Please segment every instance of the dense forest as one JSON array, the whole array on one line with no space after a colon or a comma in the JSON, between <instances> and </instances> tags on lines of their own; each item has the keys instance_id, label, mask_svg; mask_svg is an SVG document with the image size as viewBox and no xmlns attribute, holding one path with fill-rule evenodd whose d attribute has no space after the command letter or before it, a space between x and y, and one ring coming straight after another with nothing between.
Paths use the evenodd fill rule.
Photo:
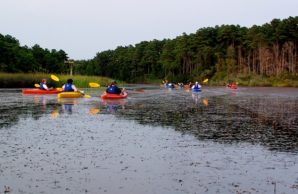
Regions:
<instances>
[{"instance_id":1,"label":"dense forest","mask_svg":"<svg viewBox=\"0 0 298 194\"><path fill-rule=\"evenodd\" d=\"M249 28L236 25L226 25L202 28L195 33L187 35L185 33L171 40L171 39L144 41L132 46L120 46L113 50L109 50L100 52L91 60L77 62L76 71L81 74L100 75L112 77L130 82L134 82L143 81L147 79L168 79L172 81L176 81L201 80L208 77L216 80L231 79L238 76L245 78L257 76L272 77L282 76L291 79L296 79L298 70L298 17L290 17L284 20L276 19L259 27L255 25Z\"/></svg>"},{"instance_id":2,"label":"dense forest","mask_svg":"<svg viewBox=\"0 0 298 194\"><path fill-rule=\"evenodd\" d=\"M58 50L52 49L51 51L42 48L37 44L30 48L26 46L20 46L19 41L15 38L9 35L5 35L0 34L0 72L5 72L16 73L22 72L26 73L31 72L41 72L45 73L54 72L59 72L61 73L67 70L65 66L64 62L67 58L67 54L62 50L56 51Z\"/></svg>"},{"instance_id":3,"label":"dense forest","mask_svg":"<svg viewBox=\"0 0 298 194\"><path fill-rule=\"evenodd\" d=\"M113 50L109 50L97 53L94 59L75 61L74 71L76 74L105 76L129 82L143 82L148 80L161 79L167 79L175 82L180 81L186 82L190 80L201 80L208 78L214 80L228 80L237 77L244 79L250 79L255 76L270 77L276 78L281 77L288 79L297 80L298 74L298 16L281 20L279 19L274 19L269 23L264 24L260 26L255 25L249 28L236 25L224 25L212 27L200 28L196 33L188 34L185 33L173 39L143 41L134 45L120 46ZM67 55L62 49L61 51L42 49L38 44L29 49L27 46L22 47L16 39L8 35L4 36L0 34L0 71L5 72L46 72L65 73L69 67L65 66L64 61L68 59Z\"/></svg>"}]
</instances>

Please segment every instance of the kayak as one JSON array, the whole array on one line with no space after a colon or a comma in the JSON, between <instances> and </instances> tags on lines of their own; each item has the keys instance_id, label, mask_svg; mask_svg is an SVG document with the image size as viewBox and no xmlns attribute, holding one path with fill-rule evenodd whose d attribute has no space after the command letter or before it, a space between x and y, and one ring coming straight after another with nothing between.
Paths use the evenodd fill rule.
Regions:
<instances>
[{"instance_id":1,"label":"kayak","mask_svg":"<svg viewBox=\"0 0 298 194\"><path fill-rule=\"evenodd\" d=\"M50 90L45 90L39 89L33 88L35 89L22 89L22 94L34 94L41 95L52 94L56 94L61 93L61 91L56 89Z\"/></svg>"},{"instance_id":2,"label":"kayak","mask_svg":"<svg viewBox=\"0 0 298 194\"><path fill-rule=\"evenodd\" d=\"M78 98L83 97L83 94L79 92L62 92L57 95L59 99L60 98Z\"/></svg>"},{"instance_id":3,"label":"kayak","mask_svg":"<svg viewBox=\"0 0 298 194\"><path fill-rule=\"evenodd\" d=\"M122 99L127 97L128 95L128 93L127 92L123 92L122 96L121 94L112 94L105 92L101 95L102 100L103 99Z\"/></svg>"}]
</instances>

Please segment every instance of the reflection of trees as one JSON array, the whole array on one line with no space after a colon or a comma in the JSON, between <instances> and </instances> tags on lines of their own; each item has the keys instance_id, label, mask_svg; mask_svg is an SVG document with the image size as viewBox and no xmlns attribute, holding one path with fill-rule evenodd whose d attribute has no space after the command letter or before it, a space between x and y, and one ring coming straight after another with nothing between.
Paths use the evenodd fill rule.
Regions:
<instances>
[{"instance_id":1,"label":"reflection of trees","mask_svg":"<svg viewBox=\"0 0 298 194\"><path fill-rule=\"evenodd\" d=\"M30 116L36 120L40 118L44 112L42 108L44 106L40 105L29 104L26 104L22 105L13 106L9 105L2 105L0 108L0 113L1 111L0 118L0 128L5 127L9 127L15 124L19 121L19 119L23 117L24 118Z\"/></svg>"},{"instance_id":2,"label":"reflection of trees","mask_svg":"<svg viewBox=\"0 0 298 194\"><path fill-rule=\"evenodd\" d=\"M214 141L227 143L244 142L248 142L265 145L273 150L288 151L298 151L298 116L297 118L298 103L293 99L276 99L244 97L237 99L233 96L229 97L208 97L208 106L205 106L203 101L198 105L192 102L190 97L185 96L177 96L175 101L170 100L169 96L165 97L161 97L154 99L149 99L127 105L126 112L121 115L132 118L143 124L170 126L183 133L192 133L198 138L204 140L210 139Z\"/></svg>"},{"instance_id":3,"label":"reflection of trees","mask_svg":"<svg viewBox=\"0 0 298 194\"><path fill-rule=\"evenodd\" d=\"M47 106L52 107L57 105L53 104L52 104L46 101L47 100L42 97L44 96L32 96L33 100L33 103L32 101L23 103L17 102L13 103L15 102L3 103L0 107L0 128L13 126L14 125L18 122L20 118L24 118L31 117L36 120L37 120L45 114L49 114L52 110L47 108Z\"/></svg>"}]
</instances>

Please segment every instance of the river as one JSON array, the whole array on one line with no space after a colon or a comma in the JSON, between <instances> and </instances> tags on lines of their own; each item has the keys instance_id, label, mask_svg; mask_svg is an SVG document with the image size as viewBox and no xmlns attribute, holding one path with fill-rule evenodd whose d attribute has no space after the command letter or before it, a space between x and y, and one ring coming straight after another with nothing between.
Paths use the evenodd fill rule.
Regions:
<instances>
[{"instance_id":1,"label":"river","mask_svg":"<svg viewBox=\"0 0 298 194\"><path fill-rule=\"evenodd\" d=\"M126 90L129 95L127 99L114 101L102 100L99 97L103 90L85 89L85 93L90 94L93 98L65 99L57 99L56 95L39 96L35 95L22 95L20 89L0 89L0 193L7 191L14 193L105 193L118 194L145 193L149 194L214 193L298 193L298 88L243 87L233 90L222 87L203 87L202 92L196 93L181 89L166 89L151 85L127 85Z\"/></svg>"}]
</instances>

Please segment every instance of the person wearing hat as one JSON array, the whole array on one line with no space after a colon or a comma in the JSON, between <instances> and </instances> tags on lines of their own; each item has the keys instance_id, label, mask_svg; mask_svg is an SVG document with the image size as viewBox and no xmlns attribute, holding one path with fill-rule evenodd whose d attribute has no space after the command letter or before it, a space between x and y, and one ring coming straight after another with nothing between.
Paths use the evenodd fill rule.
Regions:
<instances>
[{"instance_id":1,"label":"person wearing hat","mask_svg":"<svg viewBox=\"0 0 298 194\"><path fill-rule=\"evenodd\" d=\"M68 79L66 84L63 85L62 88L64 92L78 91L75 85L73 85L73 80L72 79Z\"/></svg>"},{"instance_id":2,"label":"person wearing hat","mask_svg":"<svg viewBox=\"0 0 298 194\"><path fill-rule=\"evenodd\" d=\"M119 87L118 89L117 82L114 80L113 80L106 90L107 93L112 94L121 94L122 92L122 91Z\"/></svg>"}]
</instances>

